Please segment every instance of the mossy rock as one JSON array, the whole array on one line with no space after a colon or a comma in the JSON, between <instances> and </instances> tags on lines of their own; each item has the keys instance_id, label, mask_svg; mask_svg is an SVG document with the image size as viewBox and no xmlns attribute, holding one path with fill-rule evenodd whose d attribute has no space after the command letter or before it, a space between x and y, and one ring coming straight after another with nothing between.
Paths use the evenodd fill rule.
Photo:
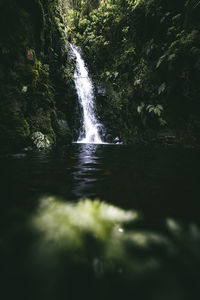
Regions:
<instances>
[{"instance_id":1,"label":"mossy rock","mask_svg":"<svg viewBox=\"0 0 200 300\"><path fill-rule=\"evenodd\" d=\"M57 145L63 145L68 144L72 142L72 135L70 129L66 120L62 119L63 120L59 120L58 125L57 133L57 137L56 141Z\"/></svg>"}]
</instances>

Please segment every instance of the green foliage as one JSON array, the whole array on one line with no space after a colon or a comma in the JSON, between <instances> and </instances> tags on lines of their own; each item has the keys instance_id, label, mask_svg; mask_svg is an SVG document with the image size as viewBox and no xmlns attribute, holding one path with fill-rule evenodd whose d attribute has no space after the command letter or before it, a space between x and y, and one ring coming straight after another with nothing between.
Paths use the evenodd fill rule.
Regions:
<instances>
[{"instance_id":1,"label":"green foliage","mask_svg":"<svg viewBox=\"0 0 200 300\"><path fill-rule=\"evenodd\" d=\"M144 127L148 127L147 126L151 127L151 120L149 120L149 115L153 117L154 121L156 120L158 125L162 126L166 126L167 124L167 123L161 116L161 115L163 112L163 106L160 104L153 105L151 104L147 105L146 106L144 102L140 102L142 103L137 107L137 111L140 116L141 120L142 123Z\"/></svg>"},{"instance_id":2,"label":"green foliage","mask_svg":"<svg viewBox=\"0 0 200 300\"><path fill-rule=\"evenodd\" d=\"M74 0L50 1L32 0L8 1L2 0L0 5L2 16L0 23L1 40L0 45L0 53L3 63L0 71L1 89L1 112L2 128L5 128L5 121L9 115L16 116L28 121L31 133L35 127L39 132L43 127L46 132L48 125L55 140L55 132L60 130L56 114L64 113L70 128L76 127L77 117L74 107L76 102L73 80L74 62L67 59L66 35L76 44L81 47L87 64L97 86L101 86L105 91L104 96L99 94L96 88L97 113L106 126L108 132L121 138L125 141L130 141L137 131L145 135L146 129L158 134L164 125L175 132L191 134L191 128L195 128L195 141L199 135L197 132L200 108L198 99L200 94L199 85L200 74L199 1L194 0L186 1L171 0L167 2L151 0L110 0L100 1L92 0L88 1ZM139 114L137 110L142 102L144 107ZM34 58L28 58L27 53L30 49ZM33 121L38 115L43 121ZM65 25L60 13L64 13ZM165 109L159 110L158 103ZM53 110L55 117L50 117Z\"/></svg>"},{"instance_id":3,"label":"green foliage","mask_svg":"<svg viewBox=\"0 0 200 300\"><path fill-rule=\"evenodd\" d=\"M35 60L34 69L33 67L32 71L34 75L33 77L32 84L33 87L37 87L37 86L40 82L41 81L45 81L48 77L49 74L47 70L47 65L45 65L45 68L42 64L41 61L37 60Z\"/></svg>"},{"instance_id":4,"label":"green foliage","mask_svg":"<svg viewBox=\"0 0 200 300\"><path fill-rule=\"evenodd\" d=\"M158 93L159 95L165 91L166 87L166 83L165 82L161 84L158 89Z\"/></svg>"},{"instance_id":5,"label":"green foliage","mask_svg":"<svg viewBox=\"0 0 200 300\"><path fill-rule=\"evenodd\" d=\"M64 246L64 250L73 251L83 247L85 242L85 234L91 234L97 237L100 241L105 242L113 239L114 230L121 227L125 224L137 220L139 216L137 212L131 211L127 212L119 208L97 200L92 201L88 199L81 201L74 205L60 201L53 197L49 197L41 200L41 204L37 215L33 218L32 223L36 229L42 232L45 243L51 243L54 249L60 251Z\"/></svg>"},{"instance_id":6,"label":"green foliage","mask_svg":"<svg viewBox=\"0 0 200 300\"><path fill-rule=\"evenodd\" d=\"M73 72L67 58L66 45L63 20L60 14L59 1L56 0L52 1L32 0L28 1L22 0L16 1L2 1L0 4L2 15L0 22L0 32L2 38L0 44L0 55L1 63L0 78L1 82L0 93L1 102L0 107L0 115L1 141L12 151L30 143L30 136L35 130L47 134L50 141L56 143L56 135L60 131L57 116L57 110L62 110L67 114L73 118L71 103L73 86L72 77ZM22 121L22 123L18 122L16 124L16 119ZM65 101L65 105L60 103ZM63 90L65 93L63 97Z\"/></svg>"},{"instance_id":7,"label":"green foliage","mask_svg":"<svg viewBox=\"0 0 200 300\"><path fill-rule=\"evenodd\" d=\"M151 128L157 134L165 125L176 131L186 130L189 115L192 111L197 115L200 108L196 100L199 96L199 79L200 65L199 52L200 46L199 21L194 12L200 8L198 1L184 1L180 4L177 0L167 2L150 0L146 1L140 0L136 1L112 0L100 1L99 7L81 15L81 9L73 10L68 19L68 31L74 43L80 45L84 52L84 56L97 83L107 90L106 99L97 96L99 114L108 127L115 132L119 127L123 128L121 133L125 141L127 132L134 135L135 128L141 128L142 132ZM165 108L164 113L160 108L157 103ZM142 108L140 103L144 103L145 109ZM141 111L138 118L137 109ZM110 107L117 108L111 111Z\"/></svg>"},{"instance_id":8,"label":"green foliage","mask_svg":"<svg viewBox=\"0 0 200 300\"><path fill-rule=\"evenodd\" d=\"M20 137L25 138L29 136L30 134L30 128L28 122L26 120L22 120L20 119L17 124L16 127L16 132Z\"/></svg>"},{"instance_id":9,"label":"green foliage","mask_svg":"<svg viewBox=\"0 0 200 300\"><path fill-rule=\"evenodd\" d=\"M200 257L199 251L200 239L200 229L198 223L182 222L172 218L166 218L162 220L162 230L146 228L146 220L136 211L122 209L114 205L95 199L80 200L75 203L60 200L56 197L50 196L40 199L38 208L30 220L30 227L35 237L31 260L34 266L35 275L42 279L42 284L44 288L42 296L46 299L53 299L54 295L71 296L76 299L80 298L80 294L75 289L77 283L83 283L81 291L87 293L89 283L90 289L88 299L93 299L93 294L100 290L100 295L96 294L95 299L110 299L118 299L123 286L123 296L129 297L133 290L135 299L171 299L175 298L184 299L184 295L195 296L198 291L198 265ZM49 287L49 281L53 275L54 285ZM188 273L193 278L188 287ZM62 281L63 287L60 294L61 285ZM66 277L68 286L66 291ZM191 291L191 286L196 289ZM39 290L41 294L41 285Z\"/></svg>"},{"instance_id":10,"label":"green foliage","mask_svg":"<svg viewBox=\"0 0 200 300\"><path fill-rule=\"evenodd\" d=\"M158 104L156 105L147 105L146 110L150 113L152 113L158 116L160 116L163 109L162 105Z\"/></svg>"}]
</instances>

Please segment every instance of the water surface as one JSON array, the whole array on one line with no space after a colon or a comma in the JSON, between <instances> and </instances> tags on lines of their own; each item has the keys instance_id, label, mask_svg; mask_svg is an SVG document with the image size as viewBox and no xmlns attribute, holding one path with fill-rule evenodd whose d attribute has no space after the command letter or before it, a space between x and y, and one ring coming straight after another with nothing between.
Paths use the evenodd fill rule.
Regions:
<instances>
[{"instance_id":1,"label":"water surface","mask_svg":"<svg viewBox=\"0 0 200 300\"><path fill-rule=\"evenodd\" d=\"M128 295L134 287L136 299L162 299L167 292L167 299L193 299L198 291L199 266L200 260L199 199L199 151L192 149L139 146L80 144L74 144L68 147L48 152L41 152L21 153L0 158L1 172L1 231L0 248L3 284L8 300L19 294L21 298L27 299L27 293L31 292L28 299L65 299L69 293L69 299L79 299L83 291L87 298L96 299L128 299ZM84 242L83 250L69 250L65 244L61 254L51 249L52 243L45 245L43 235L39 238L38 233L33 231L30 225L30 221L34 216L38 216L38 209L41 199L49 196L54 197L63 203L73 203L72 214L80 213L80 219L84 215L76 204L81 199L89 198L93 200L97 198L125 211L132 210L137 211L141 217L134 226L121 228L117 225L118 231L123 238L111 234L112 244L108 234L111 227L105 223L105 237L98 241L98 237L74 227L74 220L69 221L73 228L73 234L80 234ZM117 254L113 249L109 260L105 251L116 248L124 250ZM41 255L38 241L42 242L42 248L45 253L45 258ZM66 205L57 203L57 208L68 209ZM43 212L43 218L46 212L52 213L50 205L47 210ZM55 227L59 231L59 222Z\"/></svg>"},{"instance_id":2,"label":"water surface","mask_svg":"<svg viewBox=\"0 0 200 300\"><path fill-rule=\"evenodd\" d=\"M183 217L194 217L197 213L197 208L199 204L199 151L195 150L178 148L154 148L150 147L115 145L74 144L64 149L56 150L52 152L40 152L24 154L18 154L1 159L1 181L2 187L1 192L6 196L7 202L11 201L23 201L26 203L31 199L37 199L38 196L46 194L60 196L67 200L75 201L80 198L90 197L94 198L98 197L102 200L118 205L124 208L135 208L140 210L148 216L171 215Z\"/></svg>"}]
</instances>

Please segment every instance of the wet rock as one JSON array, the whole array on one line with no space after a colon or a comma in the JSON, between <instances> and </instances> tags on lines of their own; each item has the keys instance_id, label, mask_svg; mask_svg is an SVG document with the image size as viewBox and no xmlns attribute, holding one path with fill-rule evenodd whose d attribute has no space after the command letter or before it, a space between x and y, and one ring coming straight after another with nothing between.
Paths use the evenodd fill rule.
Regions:
<instances>
[{"instance_id":1,"label":"wet rock","mask_svg":"<svg viewBox=\"0 0 200 300\"><path fill-rule=\"evenodd\" d=\"M119 137L116 137L114 140L115 143L119 142Z\"/></svg>"},{"instance_id":2,"label":"wet rock","mask_svg":"<svg viewBox=\"0 0 200 300\"><path fill-rule=\"evenodd\" d=\"M119 137L117 137L114 139L114 143L117 144L122 144L122 142L121 142Z\"/></svg>"},{"instance_id":3,"label":"wet rock","mask_svg":"<svg viewBox=\"0 0 200 300\"><path fill-rule=\"evenodd\" d=\"M66 120L62 119L58 121L59 126L59 130L57 132L57 144L61 144L64 145L72 141L72 135L70 129Z\"/></svg>"},{"instance_id":4,"label":"wet rock","mask_svg":"<svg viewBox=\"0 0 200 300\"><path fill-rule=\"evenodd\" d=\"M106 142L111 143L113 142L113 139L111 134L107 134L105 138Z\"/></svg>"}]
</instances>

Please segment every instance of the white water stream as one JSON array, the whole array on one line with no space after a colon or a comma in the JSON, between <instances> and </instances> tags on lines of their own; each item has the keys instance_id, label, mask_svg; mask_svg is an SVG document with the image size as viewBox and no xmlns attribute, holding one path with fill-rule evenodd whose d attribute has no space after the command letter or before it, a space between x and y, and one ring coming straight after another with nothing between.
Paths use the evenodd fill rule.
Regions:
<instances>
[{"instance_id":1,"label":"white water stream","mask_svg":"<svg viewBox=\"0 0 200 300\"><path fill-rule=\"evenodd\" d=\"M95 108L93 88L92 80L88 77L88 71L82 58L80 52L77 47L76 47L71 44L69 44L72 52L72 56L76 58L76 68L74 74L75 84L78 96L79 102L82 107L83 111L83 124L77 143L89 143L100 144L104 143L101 138L100 133L100 129L103 129L103 125L97 120L95 113Z\"/></svg>"}]
</instances>

